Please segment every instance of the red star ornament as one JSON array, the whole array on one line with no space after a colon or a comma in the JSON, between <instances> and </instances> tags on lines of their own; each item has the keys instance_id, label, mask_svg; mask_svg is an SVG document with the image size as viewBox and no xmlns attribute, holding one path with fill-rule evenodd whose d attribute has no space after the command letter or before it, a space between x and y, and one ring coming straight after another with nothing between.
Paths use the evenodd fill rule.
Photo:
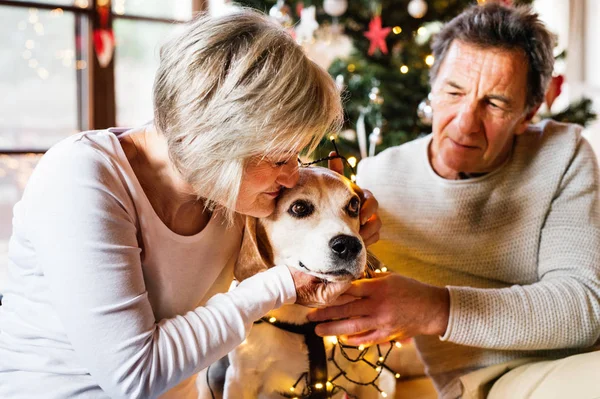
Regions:
<instances>
[{"instance_id":1,"label":"red star ornament","mask_svg":"<svg viewBox=\"0 0 600 399\"><path fill-rule=\"evenodd\" d=\"M373 55L376 49L378 49L384 54L388 53L387 45L385 39L392 29L388 27L382 28L381 16L376 16L369 22L369 31L365 32L364 35L366 37L370 40L370 46L368 52L369 55Z\"/></svg>"}]
</instances>

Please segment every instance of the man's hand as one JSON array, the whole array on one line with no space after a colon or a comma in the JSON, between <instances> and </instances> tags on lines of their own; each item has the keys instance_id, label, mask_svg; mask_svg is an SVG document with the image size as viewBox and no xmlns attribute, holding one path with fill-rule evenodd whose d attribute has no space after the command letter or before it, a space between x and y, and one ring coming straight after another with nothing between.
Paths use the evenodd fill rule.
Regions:
<instances>
[{"instance_id":1,"label":"man's hand","mask_svg":"<svg viewBox=\"0 0 600 399\"><path fill-rule=\"evenodd\" d=\"M344 295L356 296L356 300L343 305L316 310L308 315L309 321L319 321L334 320L317 325L316 333L321 336L335 335L340 337L344 343L351 345L370 345L395 340L405 340L417 335L443 335L447 327L449 315L449 294L447 289L424 284L412 279L396 274L387 273L375 278L354 281Z\"/></svg>"},{"instance_id":2,"label":"man's hand","mask_svg":"<svg viewBox=\"0 0 600 399\"><path fill-rule=\"evenodd\" d=\"M361 227L359 232L366 246L376 243L379 239L379 234L382 224L377 214L378 206L378 202L369 190L363 189L352 183L354 191L364 193L364 200L361 204L360 216L360 221ZM328 168L343 175L344 169L343 159L337 158L328 161ZM328 156L334 156L338 153L331 151Z\"/></svg>"}]
</instances>

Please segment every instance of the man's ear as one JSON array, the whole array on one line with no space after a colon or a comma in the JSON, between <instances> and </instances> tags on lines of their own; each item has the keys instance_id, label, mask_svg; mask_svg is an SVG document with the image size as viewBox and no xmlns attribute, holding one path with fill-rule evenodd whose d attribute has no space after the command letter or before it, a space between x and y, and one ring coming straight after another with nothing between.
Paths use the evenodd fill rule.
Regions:
<instances>
[{"instance_id":1,"label":"man's ear","mask_svg":"<svg viewBox=\"0 0 600 399\"><path fill-rule=\"evenodd\" d=\"M264 228L258 219L248 216L246 218L241 248L234 269L234 277L240 282L247 278L267 269L272 266L272 250Z\"/></svg>"},{"instance_id":2,"label":"man's ear","mask_svg":"<svg viewBox=\"0 0 600 399\"><path fill-rule=\"evenodd\" d=\"M533 118L536 114L540 108L541 104L539 104L536 106L526 114L524 118L519 124L516 130L515 135L519 135L524 133L527 129Z\"/></svg>"}]
</instances>

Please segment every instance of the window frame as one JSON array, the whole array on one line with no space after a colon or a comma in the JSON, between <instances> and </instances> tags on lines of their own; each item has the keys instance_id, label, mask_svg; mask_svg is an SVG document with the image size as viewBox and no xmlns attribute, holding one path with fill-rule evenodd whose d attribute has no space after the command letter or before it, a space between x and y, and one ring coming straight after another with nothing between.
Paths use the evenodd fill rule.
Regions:
<instances>
[{"instance_id":1,"label":"window frame","mask_svg":"<svg viewBox=\"0 0 600 399\"><path fill-rule=\"evenodd\" d=\"M99 8L108 6L111 11L108 20L109 29L113 28L114 21L119 19L126 20L165 23L184 23L188 21L144 16L132 14L118 14L112 11L112 0L90 0L87 9L73 5L65 5L32 1L0 0L0 6L16 7L25 9L34 8L45 10L51 10L59 8L66 12L72 12L75 18L74 35L83 37L87 45L76 49L76 59L83 59L87 61L88 68L77 70L76 76L77 84L77 118L79 131L101 129L116 126L115 56L105 68L100 67L92 39L94 29L100 26L100 19ZM0 154L14 155L33 154L43 154L47 150L33 149L20 149L16 150L0 149ZM206 10L207 0L192 0L192 15Z\"/></svg>"}]
</instances>

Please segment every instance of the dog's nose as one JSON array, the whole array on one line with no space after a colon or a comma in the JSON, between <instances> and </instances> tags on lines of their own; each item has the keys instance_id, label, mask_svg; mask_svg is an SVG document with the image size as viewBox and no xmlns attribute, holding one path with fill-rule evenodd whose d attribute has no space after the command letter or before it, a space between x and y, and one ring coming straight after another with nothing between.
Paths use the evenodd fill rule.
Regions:
<instances>
[{"instance_id":1,"label":"dog's nose","mask_svg":"<svg viewBox=\"0 0 600 399\"><path fill-rule=\"evenodd\" d=\"M330 240L329 245L333 253L338 257L343 260L347 260L354 259L359 254L362 249L362 244L358 238L352 236L344 235L338 235Z\"/></svg>"}]
</instances>

